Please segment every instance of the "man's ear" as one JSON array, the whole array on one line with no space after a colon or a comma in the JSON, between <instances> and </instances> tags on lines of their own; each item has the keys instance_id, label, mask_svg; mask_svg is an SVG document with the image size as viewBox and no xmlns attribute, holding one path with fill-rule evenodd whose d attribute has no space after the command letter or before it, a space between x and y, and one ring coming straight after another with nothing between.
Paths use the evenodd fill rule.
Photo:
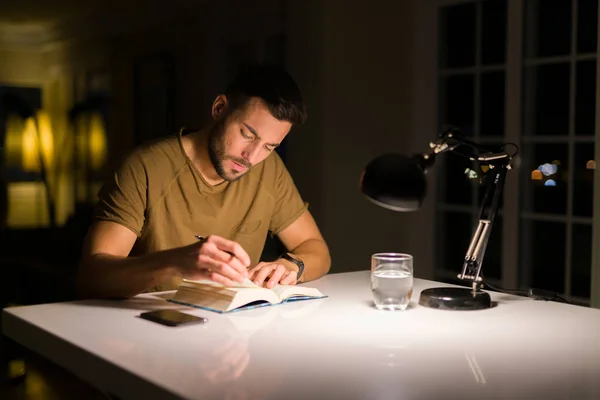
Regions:
<instances>
[{"instance_id":1,"label":"man's ear","mask_svg":"<svg viewBox=\"0 0 600 400\"><path fill-rule=\"evenodd\" d=\"M227 97L225 95L221 94L221 95L217 96L213 103L212 108L212 116L214 120L216 120L223 115L224 115L227 109L228 105Z\"/></svg>"}]
</instances>

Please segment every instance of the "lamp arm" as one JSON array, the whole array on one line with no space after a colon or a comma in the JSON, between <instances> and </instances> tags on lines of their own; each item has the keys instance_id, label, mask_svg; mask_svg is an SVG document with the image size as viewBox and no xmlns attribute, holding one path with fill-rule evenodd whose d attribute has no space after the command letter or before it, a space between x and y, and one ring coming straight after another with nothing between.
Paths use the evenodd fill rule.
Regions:
<instances>
[{"instance_id":1,"label":"lamp arm","mask_svg":"<svg viewBox=\"0 0 600 400\"><path fill-rule=\"evenodd\" d=\"M421 156L422 164L426 167L433 165L436 156L442 153L451 152L463 157L488 165L489 169L485 176L487 187L481 204L478 223L473 232L470 244L465 255L462 271L457 277L462 280L471 282L474 291L478 290L483 281L481 274L482 265L489 239L499 206L504 186L507 171L511 169L512 155L504 151L493 152L478 143L463 138L452 128L441 133L438 140L430 143L431 152Z\"/></svg>"},{"instance_id":2,"label":"lamp arm","mask_svg":"<svg viewBox=\"0 0 600 400\"><path fill-rule=\"evenodd\" d=\"M479 161L488 164L497 164L501 165L510 163L513 156L503 151L499 152L493 152L477 143L463 138L456 134L454 130L448 130L441 133L438 140L429 144L431 152L420 155L421 163L427 168L433 164L437 155L447 152L452 152L457 155L467 158L473 161Z\"/></svg>"},{"instance_id":3,"label":"lamp arm","mask_svg":"<svg viewBox=\"0 0 600 400\"><path fill-rule=\"evenodd\" d=\"M453 143L459 146L467 147L474 151L478 153L489 153L489 150L478 143L464 138L454 129L450 129L443 132L439 135L441 141L449 143Z\"/></svg>"},{"instance_id":4,"label":"lamp arm","mask_svg":"<svg viewBox=\"0 0 600 400\"><path fill-rule=\"evenodd\" d=\"M487 173L493 175L486 178L491 179L488 183L480 209L478 225L475 228L470 244L466 253L462 271L458 276L459 279L471 282L474 291L478 290L483 281L481 274L482 265L493 224L495 220L504 186L507 171L511 168L510 162L507 162L500 166L490 166L490 171Z\"/></svg>"}]
</instances>

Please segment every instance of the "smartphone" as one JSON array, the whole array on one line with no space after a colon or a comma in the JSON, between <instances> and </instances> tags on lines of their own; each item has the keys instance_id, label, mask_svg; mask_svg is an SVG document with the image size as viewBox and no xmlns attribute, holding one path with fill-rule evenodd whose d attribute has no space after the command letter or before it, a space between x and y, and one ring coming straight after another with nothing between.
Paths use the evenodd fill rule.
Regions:
<instances>
[{"instance_id":1,"label":"smartphone","mask_svg":"<svg viewBox=\"0 0 600 400\"><path fill-rule=\"evenodd\" d=\"M139 317L148 320L168 326L175 326L195 324L208 322L208 318L200 317L188 314L175 310L165 309L167 310L158 310L145 312L140 314Z\"/></svg>"}]
</instances>

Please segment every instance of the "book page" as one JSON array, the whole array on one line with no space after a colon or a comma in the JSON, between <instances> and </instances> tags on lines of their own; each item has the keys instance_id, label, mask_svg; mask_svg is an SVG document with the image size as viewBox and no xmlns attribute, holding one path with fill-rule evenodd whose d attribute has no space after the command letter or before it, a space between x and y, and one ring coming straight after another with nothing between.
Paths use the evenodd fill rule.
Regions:
<instances>
[{"instance_id":1,"label":"book page","mask_svg":"<svg viewBox=\"0 0 600 400\"><path fill-rule=\"evenodd\" d=\"M244 282L240 283L237 283L233 286L228 286L227 288L235 289L238 288L262 288L254 283L254 282L247 278L245 278ZM189 282L218 287L223 287L225 286L221 284L210 280L193 280L183 279L184 282Z\"/></svg>"},{"instance_id":2,"label":"book page","mask_svg":"<svg viewBox=\"0 0 600 400\"><path fill-rule=\"evenodd\" d=\"M293 285L277 285L271 289L271 290L277 294L281 301L282 301L291 297L298 296L323 297L325 295L317 289L308 287Z\"/></svg>"},{"instance_id":3,"label":"book page","mask_svg":"<svg viewBox=\"0 0 600 400\"><path fill-rule=\"evenodd\" d=\"M262 288L262 287L256 284L248 278L245 278L244 282L237 284L233 287L238 288Z\"/></svg>"}]
</instances>

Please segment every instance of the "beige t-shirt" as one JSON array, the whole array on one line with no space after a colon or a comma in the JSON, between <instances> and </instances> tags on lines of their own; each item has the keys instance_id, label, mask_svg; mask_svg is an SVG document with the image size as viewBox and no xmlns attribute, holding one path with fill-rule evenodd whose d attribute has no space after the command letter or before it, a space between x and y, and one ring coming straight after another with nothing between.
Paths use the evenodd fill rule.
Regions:
<instances>
[{"instance_id":1,"label":"beige t-shirt","mask_svg":"<svg viewBox=\"0 0 600 400\"><path fill-rule=\"evenodd\" d=\"M181 139L182 133L164 138L136 149L125 161L99 192L99 199L94 216L96 220L112 221L127 227L136 234L138 238L131 252L132 256L188 245L197 241L195 234L202 236L218 235L237 242L248 252L253 265L259 262L268 232L276 235L302 215L309 205L302 199L290 175L278 154L274 152L259 164L252 167L243 177L233 182L225 181L214 186L207 183L184 151ZM169 290L175 288L181 281L175 277L152 290Z\"/></svg>"}]
</instances>

